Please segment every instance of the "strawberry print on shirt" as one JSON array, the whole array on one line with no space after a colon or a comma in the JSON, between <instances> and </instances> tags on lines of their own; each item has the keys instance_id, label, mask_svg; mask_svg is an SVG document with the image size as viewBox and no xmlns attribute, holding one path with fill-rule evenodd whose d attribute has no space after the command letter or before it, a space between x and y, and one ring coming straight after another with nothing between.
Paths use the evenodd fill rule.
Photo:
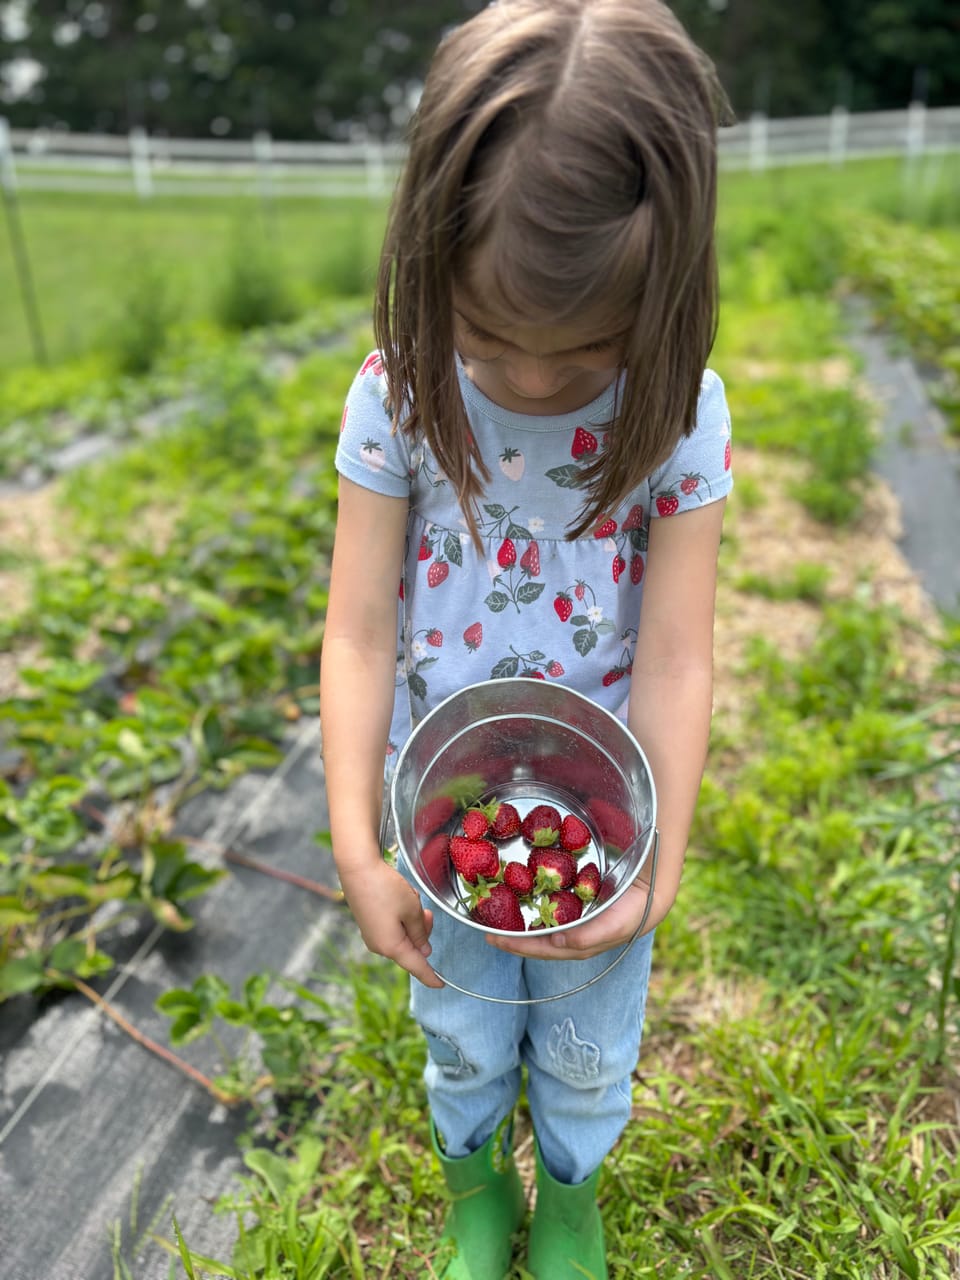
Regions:
<instances>
[{"instance_id":1,"label":"strawberry print on shirt","mask_svg":"<svg viewBox=\"0 0 960 1280\"><path fill-rule=\"evenodd\" d=\"M398 689L390 740L397 752L414 724L443 699L471 682L516 675L565 683L616 713L625 713L642 599L650 523L722 499L732 488L730 421L721 379L709 369L703 376L695 431L680 441L672 457L584 536L570 543L564 535L580 508L582 470L605 448L616 387L612 385L595 401L574 413L552 416L520 415L494 404L470 381L458 359L457 374L471 429L492 476L477 511L483 554L477 555L453 491L424 442L392 430L381 358L375 351L365 361L349 392L336 457L337 471L363 487L410 501L408 533L398 620Z\"/></svg>"}]
</instances>

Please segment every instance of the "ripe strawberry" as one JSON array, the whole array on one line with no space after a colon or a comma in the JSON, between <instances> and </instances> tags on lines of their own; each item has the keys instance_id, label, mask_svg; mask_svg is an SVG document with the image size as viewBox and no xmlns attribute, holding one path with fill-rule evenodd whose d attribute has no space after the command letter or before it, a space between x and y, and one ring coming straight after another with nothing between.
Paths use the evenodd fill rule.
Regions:
<instances>
[{"instance_id":1,"label":"ripe strawberry","mask_svg":"<svg viewBox=\"0 0 960 1280\"><path fill-rule=\"evenodd\" d=\"M571 456L576 459L585 454L592 454L596 452L598 444L596 436L582 427L578 427L575 432L571 448Z\"/></svg>"},{"instance_id":2,"label":"ripe strawberry","mask_svg":"<svg viewBox=\"0 0 960 1280\"><path fill-rule=\"evenodd\" d=\"M643 523L643 507L639 504L635 504L631 509L621 525L621 529L626 532L641 528Z\"/></svg>"},{"instance_id":3,"label":"ripe strawberry","mask_svg":"<svg viewBox=\"0 0 960 1280\"><path fill-rule=\"evenodd\" d=\"M513 805L503 802L498 805L492 816L492 824L489 834L491 838L498 840L510 839L520 834L521 828L519 813Z\"/></svg>"},{"instance_id":4,"label":"ripe strawberry","mask_svg":"<svg viewBox=\"0 0 960 1280\"><path fill-rule=\"evenodd\" d=\"M517 558L515 544L510 537L504 539L497 553L497 561L501 568L508 568L515 564Z\"/></svg>"},{"instance_id":5,"label":"ripe strawberry","mask_svg":"<svg viewBox=\"0 0 960 1280\"><path fill-rule=\"evenodd\" d=\"M585 584L582 580L578 580L573 591L578 601L583 601L585 594Z\"/></svg>"},{"instance_id":6,"label":"ripe strawberry","mask_svg":"<svg viewBox=\"0 0 960 1280\"><path fill-rule=\"evenodd\" d=\"M668 492L657 497L656 502L658 513L663 517L670 516L676 513L679 508L679 501L675 495L670 492Z\"/></svg>"},{"instance_id":7,"label":"ripe strawberry","mask_svg":"<svg viewBox=\"0 0 960 1280\"><path fill-rule=\"evenodd\" d=\"M422 561L430 559L432 555L432 548L425 535L422 535L418 551L418 559Z\"/></svg>"},{"instance_id":8,"label":"ripe strawberry","mask_svg":"<svg viewBox=\"0 0 960 1280\"><path fill-rule=\"evenodd\" d=\"M479 621L470 625L463 633L463 640L468 650L475 651L481 646L483 633L482 625Z\"/></svg>"},{"instance_id":9,"label":"ripe strawberry","mask_svg":"<svg viewBox=\"0 0 960 1280\"><path fill-rule=\"evenodd\" d=\"M522 823L521 830L525 841L537 847L544 847L556 844L559 837L561 822L559 813L553 805L539 804L529 811Z\"/></svg>"},{"instance_id":10,"label":"ripe strawberry","mask_svg":"<svg viewBox=\"0 0 960 1280\"><path fill-rule=\"evenodd\" d=\"M612 563L612 575L614 583L618 583L621 576L626 568L626 561L621 555L617 554Z\"/></svg>"},{"instance_id":11,"label":"ripe strawberry","mask_svg":"<svg viewBox=\"0 0 960 1280\"><path fill-rule=\"evenodd\" d=\"M449 574L449 565L448 561L436 560L429 567L427 574L427 585L432 588L437 586L446 580Z\"/></svg>"},{"instance_id":12,"label":"ripe strawberry","mask_svg":"<svg viewBox=\"0 0 960 1280\"><path fill-rule=\"evenodd\" d=\"M599 893L601 884L601 878L598 865L594 862L590 862L579 869L572 889L583 902L593 901Z\"/></svg>"},{"instance_id":13,"label":"ripe strawberry","mask_svg":"<svg viewBox=\"0 0 960 1280\"><path fill-rule=\"evenodd\" d=\"M572 615L573 611L573 603L569 596L561 592L556 595L553 605L555 611L561 622L566 623Z\"/></svg>"},{"instance_id":14,"label":"ripe strawberry","mask_svg":"<svg viewBox=\"0 0 960 1280\"><path fill-rule=\"evenodd\" d=\"M540 555L538 543L532 540L520 560L520 567L531 577L535 577L539 576L541 569Z\"/></svg>"},{"instance_id":15,"label":"ripe strawberry","mask_svg":"<svg viewBox=\"0 0 960 1280\"><path fill-rule=\"evenodd\" d=\"M489 840L477 839L470 839L464 836L453 836L450 841L450 857L455 867L462 877L471 884L475 884L480 877L486 880L492 880L499 874L500 866L499 856L495 847Z\"/></svg>"},{"instance_id":16,"label":"ripe strawberry","mask_svg":"<svg viewBox=\"0 0 960 1280\"><path fill-rule=\"evenodd\" d=\"M584 822L576 815L568 814L561 823L560 836L560 843L563 849L573 853L580 853L591 841L591 832Z\"/></svg>"},{"instance_id":17,"label":"ripe strawberry","mask_svg":"<svg viewBox=\"0 0 960 1280\"><path fill-rule=\"evenodd\" d=\"M429 630L425 638L427 643L433 647L442 647L443 641L443 633L438 629L434 628Z\"/></svg>"},{"instance_id":18,"label":"ripe strawberry","mask_svg":"<svg viewBox=\"0 0 960 1280\"><path fill-rule=\"evenodd\" d=\"M525 924L517 896L505 883L498 882L491 885L484 885L470 909L469 913L472 919L490 928L513 931L524 931Z\"/></svg>"},{"instance_id":19,"label":"ripe strawberry","mask_svg":"<svg viewBox=\"0 0 960 1280\"><path fill-rule=\"evenodd\" d=\"M472 807L465 812L462 819L462 827L464 836L471 840L480 840L485 836L490 827L490 820L482 808Z\"/></svg>"},{"instance_id":20,"label":"ripe strawberry","mask_svg":"<svg viewBox=\"0 0 960 1280\"><path fill-rule=\"evenodd\" d=\"M541 893L569 888L575 882L577 871L576 860L573 855L559 848L535 848L528 857L527 865L535 876L535 891Z\"/></svg>"},{"instance_id":21,"label":"ripe strawberry","mask_svg":"<svg viewBox=\"0 0 960 1280\"><path fill-rule=\"evenodd\" d=\"M602 678L602 686L609 687L623 678L626 673L623 668L616 668L608 671Z\"/></svg>"},{"instance_id":22,"label":"ripe strawberry","mask_svg":"<svg viewBox=\"0 0 960 1280\"><path fill-rule=\"evenodd\" d=\"M686 473L680 484L680 488L683 493L688 495L694 492L697 488L702 477L700 475L692 473Z\"/></svg>"},{"instance_id":23,"label":"ripe strawberry","mask_svg":"<svg viewBox=\"0 0 960 1280\"><path fill-rule=\"evenodd\" d=\"M546 927L550 927L570 923L581 918L583 910L583 902L576 894L568 890L551 893L541 905L541 919Z\"/></svg>"},{"instance_id":24,"label":"ripe strawberry","mask_svg":"<svg viewBox=\"0 0 960 1280\"><path fill-rule=\"evenodd\" d=\"M730 439L725 441L724 450L724 470L730 470L732 459L732 452Z\"/></svg>"},{"instance_id":25,"label":"ripe strawberry","mask_svg":"<svg viewBox=\"0 0 960 1280\"><path fill-rule=\"evenodd\" d=\"M639 552L632 556L630 567L630 572L631 582L635 585L639 584L642 579L645 567L643 557Z\"/></svg>"},{"instance_id":26,"label":"ripe strawberry","mask_svg":"<svg viewBox=\"0 0 960 1280\"><path fill-rule=\"evenodd\" d=\"M595 539L611 537L617 530L617 522L611 518L607 518L600 523L594 530L593 535Z\"/></svg>"},{"instance_id":27,"label":"ripe strawberry","mask_svg":"<svg viewBox=\"0 0 960 1280\"><path fill-rule=\"evenodd\" d=\"M564 674L564 668L557 660L552 660L547 665L546 670L546 674L556 679Z\"/></svg>"},{"instance_id":28,"label":"ripe strawberry","mask_svg":"<svg viewBox=\"0 0 960 1280\"><path fill-rule=\"evenodd\" d=\"M525 669L520 672L521 677L531 678L534 679L545 680L546 678L543 672L533 669Z\"/></svg>"},{"instance_id":29,"label":"ripe strawberry","mask_svg":"<svg viewBox=\"0 0 960 1280\"><path fill-rule=\"evenodd\" d=\"M503 867L503 882L519 897L529 897L533 891L535 879L535 874L526 864L512 860Z\"/></svg>"}]
</instances>

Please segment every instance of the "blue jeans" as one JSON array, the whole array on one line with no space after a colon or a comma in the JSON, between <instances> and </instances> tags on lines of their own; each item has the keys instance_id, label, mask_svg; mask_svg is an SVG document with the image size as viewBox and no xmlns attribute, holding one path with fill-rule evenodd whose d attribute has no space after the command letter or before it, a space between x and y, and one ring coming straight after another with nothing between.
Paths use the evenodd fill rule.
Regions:
<instances>
[{"instance_id":1,"label":"blue jeans","mask_svg":"<svg viewBox=\"0 0 960 1280\"><path fill-rule=\"evenodd\" d=\"M527 1097L544 1164L556 1179L574 1185L590 1175L614 1146L630 1117L632 1075L638 1059L650 970L653 933L638 939L615 970L582 992L540 1005L497 1005L453 990L428 988L411 977L411 1013L425 1034L429 1054L424 1077L433 1118L449 1157L460 1158L481 1147L516 1104L523 1066L527 1068ZM545 997L569 990L603 970L619 952L615 950L585 961L527 961L488 945L481 932L435 908L430 963L459 985L502 998Z\"/></svg>"}]
</instances>

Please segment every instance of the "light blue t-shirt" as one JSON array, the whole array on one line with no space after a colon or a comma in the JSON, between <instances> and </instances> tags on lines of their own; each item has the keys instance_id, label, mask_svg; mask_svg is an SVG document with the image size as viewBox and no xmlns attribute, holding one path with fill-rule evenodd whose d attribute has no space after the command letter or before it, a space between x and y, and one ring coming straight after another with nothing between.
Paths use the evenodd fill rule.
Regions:
<instances>
[{"instance_id":1,"label":"light blue t-shirt","mask_svg":"<svg viewBox=\"0 0 960 1280\"><path fill-rule=\"evenodd\" d=\"M670 459L629 495L600 529L570 542L564 535L580 510L583 494L577 483L583 466L603 449L614 402L615 383L583 409L554 416L525 415L500 408L472 383L458 359L459 384L473 435L492 476L478 510L483 554L478 556L454 492L426 445L402 431L392 432L382 362L376 351L366 359L348 394L336 457L337 471L364 488L409 500L408 535L399 598L397 695L387 760L388 769L413 725L448 695L480 680L521 675L563 682L616 714L625 714L642 599L650 520L678 514L724 497L732 488L729 415L721 379L708 369L702 380L695 431L681 440Z\"/></svg>"}]
</instances>

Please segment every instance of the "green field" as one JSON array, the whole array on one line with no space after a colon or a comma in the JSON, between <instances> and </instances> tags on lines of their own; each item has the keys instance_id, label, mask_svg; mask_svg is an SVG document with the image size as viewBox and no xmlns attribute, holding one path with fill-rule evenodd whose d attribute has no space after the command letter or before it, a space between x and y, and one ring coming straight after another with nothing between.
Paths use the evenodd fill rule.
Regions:
<instances>
[{"instance_id":1,"label":"green field","mask_svg":"<svg viewBox=\"0 0 960 1280\"><path fill-rule=\"evenodd\" d=\"M720 218L724 315L713 361L728 386L740 465L721 552L720 623L746 632L725 678L682 894L658 934L656 970L632 1121L599 1187L614 1280L955 1280L960 1271L960 1136L955 1105L960 1002L956 813L935 785L956 756L957 626L884 604L854 550L870 480L872 421L844 345L843 290L860 289L905 344L943 369L945 405L960 341L955 275L941 265L957 251L959 188L954 160L932 162L907 182L898 164L724 176ZM0 785L0 1004L93 978L113 968L111 929L93 925L104 902L178 929L217 876L152 821L150 787L179 777L185 795L277 763L289 718L314 714L336 489L331 461L345 391L370 340L363 283L374 259L382 209L279 204L265 267L283 272L294 304L285 322L241 335L216 322L218 281L241 281L248 301L265 283L230 260L239 217L259 241L266 235L260 206L23 196L23 211L55 365L31 369L8 259L0 259L0 461L39 462L59 431L59 411L118 430L135 409L190 391L204 400L178 427L71 476L56 494L71 549L51 565L29 544L0 562L16 579L23 605L0 615L0 646L20 667L21 686L0 704L0 741L21 763ZM215 1262L194 1256L165 1221L157 1232L181 1273L253 1280L352 1280L433 1275L443 1196L421 1101L422 1040L407 1016L404 975L374 959L345 975L342 999L326 1005L304 986L282 1013L268 1001L269 975L251 975L245 992L225 992L212 974L163 999L173 1046L188 1059L191 1040L231 1025L249 1031L249 1054L222 1058L216 1088L249 1112L247 1175L219 1208L238 1220L237 1255ZM147 301L167 278L178 301L157 363L143 375L118 372L109 318L147 258ZM139 840L76 863L71 852L85 832L76 805L95 778L114 800L143 805ZM766 512L781 559L765 571L755 531ZM263 358L278 347L299 357L281 376ZM114 1273L133 1277L118 1228ZM341 331L343 346L315 351L317 334ZM803 643L778 643L789 619ZM193 744L189 777L178 744Z\"/></svg>"}]
</instances>

